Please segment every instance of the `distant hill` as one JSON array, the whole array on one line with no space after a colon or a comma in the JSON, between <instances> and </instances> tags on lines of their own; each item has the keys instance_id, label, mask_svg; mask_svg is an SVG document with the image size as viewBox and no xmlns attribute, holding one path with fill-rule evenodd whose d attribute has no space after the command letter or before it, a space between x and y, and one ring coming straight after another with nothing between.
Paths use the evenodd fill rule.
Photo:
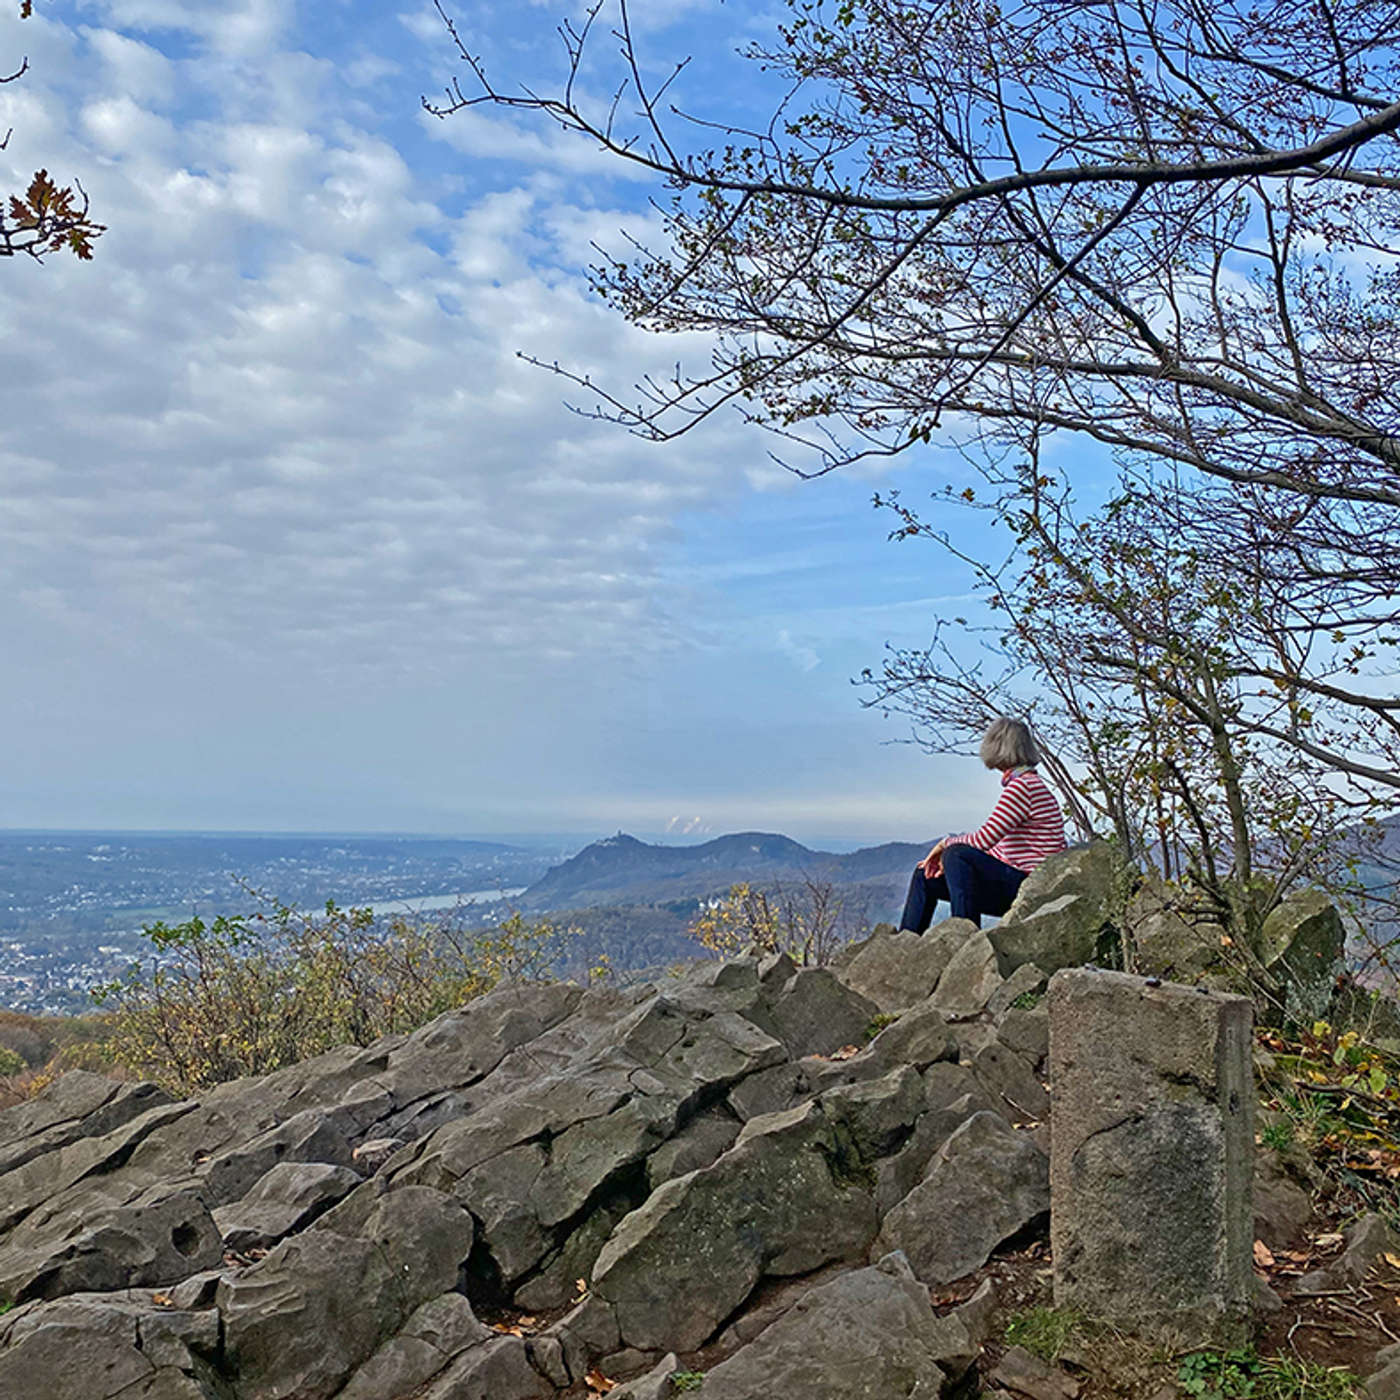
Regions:
<instances>
[{"instance_id":1,"label":"distant hill","mask_svg":"<svg viewBox=\"0 0 1400 1400\"><path fill-rule=\"evenodd\" d=\"M876 917L890 917L899 911L888 907L901 899L910 869L928 850L928 844L892 843L842 854L813 850L781 834L749 832L726 835L695 846L651 845L623 833L596 842L550 870L520 896L520 905L533 910L584 908L616 904L652 904L704 899L725 893L733 884L745 882L766 887L815 879L858 893L885 907Z\"/></svg>"}]
</instances>

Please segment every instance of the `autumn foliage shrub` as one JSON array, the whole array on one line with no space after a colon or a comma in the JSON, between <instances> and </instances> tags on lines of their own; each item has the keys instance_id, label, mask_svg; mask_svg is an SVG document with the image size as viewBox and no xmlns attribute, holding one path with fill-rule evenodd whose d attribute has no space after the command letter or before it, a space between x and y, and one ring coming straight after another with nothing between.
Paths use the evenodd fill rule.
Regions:
<instances>
[{"instance_id":1,"label":"autumn foliage shrub","mask_svg":"<svg viewBox=\"0 0 1400 1400\"><path fill-rule=\"evenodd\" d=\"M107 1016L42 1017L10 1010L0 1010L0 1110L33 1096L67 1070L81 1069L102 1073L113 1073L109 1042L110 1026Z\"/></svg>"},{"instance_id":2,"label":"autumn foliage shrub","mask_svg":"<svg viewBox=\"0 0 1400 1400\"><path fill-rule=\"evenodd\" d=\"M864 932L864 922L831 883L808 878L801 886L756 889L746 883L734 884L727 895L703 908L689 927L689 933L704 949L725 959L755 952L762 954L785 952L799 965L825 965L838 949L857 932Z\"/></svg>"},{"instance_id":3,"label":"autumn foliage shrub","mask_svg":"<svg viewBox=\"0 0 1400 1400\"><path fill-rule=\"evenodd\" d=\"M548 979L560 964L571 932L544 921L529 923L518 912L494 929L469 930L457 911L435 920L377 917L371 908L342 908L332 902L313 915L274 904L257 913L150 926L143 932L152 949L146 961L133 964L124 976L93 991L112 1017L112 1055L116 1063L188 1095L234 1078L265 1073L344 1044L364 1045L387 1034L408 1031L486 992L503 979Z\"/></svg>"}]
</instances>

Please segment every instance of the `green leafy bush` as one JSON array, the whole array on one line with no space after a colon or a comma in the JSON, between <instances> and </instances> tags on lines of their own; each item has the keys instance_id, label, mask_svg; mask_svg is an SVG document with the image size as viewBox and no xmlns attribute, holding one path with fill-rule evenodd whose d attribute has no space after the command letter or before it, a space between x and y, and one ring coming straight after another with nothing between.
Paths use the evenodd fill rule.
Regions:
<instances>
[{"instance_id":1,"label":"green leafy bush","mask_svg":"<svg viewBox=\"0 0 1400 1400\"><path fill-rule=\"evenodd\" d=\"M386 1034L407 1031L490 990L503 979L546 979L561 962L571 933L546 921L528 923L519 912L494 929L468 930L454 913L430 922L377 918L371 908L341 908L332 902L313 916L274 903L257 913L150 926L143 931L152 953L120 978L93 990L96 1000L110 1010L114 1061L188 1094L234 1078L265 1073L343 1044L366 1044Z\"/></svg>"}]
</instances>

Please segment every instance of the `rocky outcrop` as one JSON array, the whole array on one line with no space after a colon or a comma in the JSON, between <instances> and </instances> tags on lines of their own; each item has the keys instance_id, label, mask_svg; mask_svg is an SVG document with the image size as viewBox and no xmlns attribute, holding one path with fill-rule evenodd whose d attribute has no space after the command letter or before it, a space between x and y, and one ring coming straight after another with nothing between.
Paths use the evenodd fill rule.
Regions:
<instances>
[{"instance_id":1,"label":"rocky outcrop","mask_svg":"<svg viewBox=\"0 0 1400 1400\"><path fill-rule=\"evenodd\" d=\"M577 1387L600 1362L668 1386L667 1358L722 1338L729 1357L707 1374L704 1394L860 1396L898 1375L904 1394L936 1396L969 1367L975 1318L934 1319L922 1279L961 1277L1043 1210L1043 1157L1033 1138L1042 1104L1043 1017L1025 1007L1044 978L1035 967L1006 983L984 934L950 922L925 941L888 933L867 941L839 974L775 958L703 964L656 984L616 990L534 985L504 987L419 1029L175 1102L156 1088L71 1075L0 1119L0 1298L0 1394L43 1400L380 1400L391 1395L529 1400ZM558 1318L526 1336L499 1332L479 1319L502 1305ZM961 1224L958 1244L931 1242L920 1223L930 1204Z\"/></svg>"},{"instance_id":2,"label":"rocky outcrop","mask_svg":"<svg viewBox=\"0 0 1400 1400\"><path fill-rule=\"evenodd\" d=\"M999 971L1004 977L1023 964L1034 964L1048 976L1059 969L1094 962L1110 964L1115 960L1124 905L1135 881L1115 847L1101 840L1048 857L1022 884L1012 908L987 935L996 952Z\"/></svg>"}]
</instances>

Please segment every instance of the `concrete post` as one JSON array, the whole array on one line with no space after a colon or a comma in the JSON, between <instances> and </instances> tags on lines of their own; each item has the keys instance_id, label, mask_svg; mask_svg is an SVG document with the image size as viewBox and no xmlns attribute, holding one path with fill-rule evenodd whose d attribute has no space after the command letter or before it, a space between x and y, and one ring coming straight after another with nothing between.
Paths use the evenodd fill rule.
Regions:
<instances>
[{"instance_id":1,"label":"concrete post","mask_svg":"<svg viewBox=\"0 0 1400 1400\"><path fill-rule=\"evenodd\" d=\"M1251 1199L1253 1146L1252 1011L1250 1000L1113 972L1074 969L1059 971L1049 983L1051 1111L1051 1227L1055 1304L1154 1335L1172 1335L1184 1345L1241 1342L1247 1334L1253 1292Z\"/></svg>"}]
</instances>

